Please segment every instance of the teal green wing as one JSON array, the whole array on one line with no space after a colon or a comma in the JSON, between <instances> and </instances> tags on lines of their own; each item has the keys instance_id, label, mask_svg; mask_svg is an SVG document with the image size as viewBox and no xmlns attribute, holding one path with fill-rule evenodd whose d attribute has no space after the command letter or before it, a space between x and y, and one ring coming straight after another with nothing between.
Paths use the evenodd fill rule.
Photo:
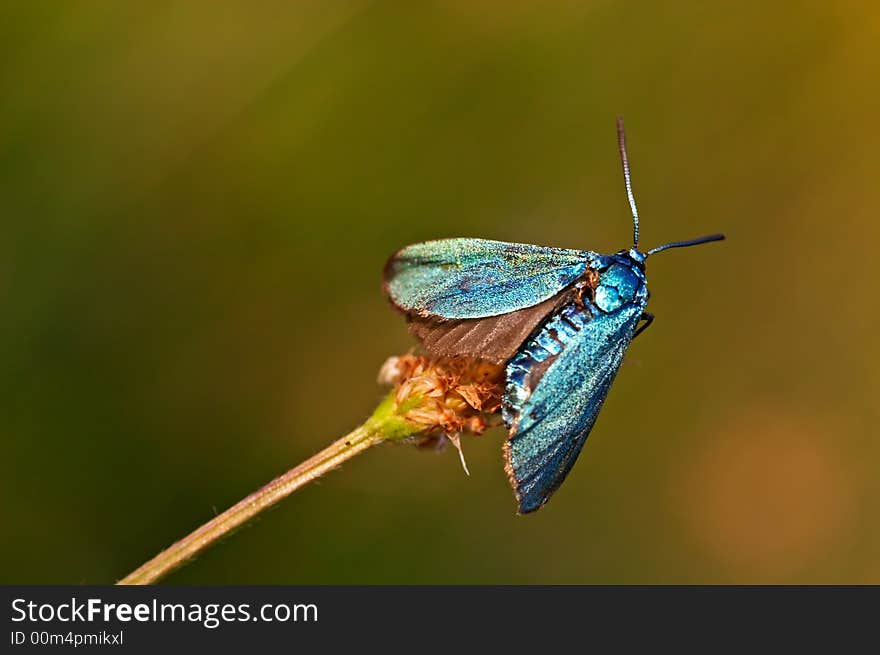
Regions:
<instances>
[{"instance_id":1,"label":"teal green wing","mask_svg":"<svg viewBox=\"0 0 880 655\"><path fill-rule=\"evenodd\" d=\"M391 257L385 268L384 281L386 293L395 306L409 315L444 319L466 319L496 316L536 305L550 298L578 279L599 256L591 252L468 238L457 238L423 242L407 246Z\"/></svg>"},{"instance_id":2,"label":"teal green wing","mask_svg":"<svg viewBox=\"0 0 880 655\"><path fill-rule=\"evenodd\" d=\"M507 365L507 383L502 406L505 421L511 433L505 447L506 469L518 500L520 513L532 512L541 507L561 484L574 464L594 424L632 338L645 306L645 302L632 302L610 313L599 313L595 316L576 304L568 305L552 317L540 332L523 345L518 353Z\"/></svg>"}]
</instances>

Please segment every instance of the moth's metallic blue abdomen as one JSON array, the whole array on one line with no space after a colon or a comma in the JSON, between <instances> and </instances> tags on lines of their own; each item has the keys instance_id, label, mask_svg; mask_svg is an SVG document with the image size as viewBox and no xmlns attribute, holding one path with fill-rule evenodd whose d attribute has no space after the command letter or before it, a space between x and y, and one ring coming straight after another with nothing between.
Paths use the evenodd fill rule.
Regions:
<instances>
[{"instance_id":1,"label":"moth's metallic blue abdomen","mask_svg":"<svg viewBox=\"0 0 880 655\"><path fill-rule=\"evenodd\" d=\"M595 310L572 301L551 317L540 331L520 347L519 351L508 363L506 369L506 385L502 405L502 413L505 424L509 429L514 429L518 423L522 408L540 378L541 369L546 370L552 362L591 319Z\"/></svg>"}]
</instances>

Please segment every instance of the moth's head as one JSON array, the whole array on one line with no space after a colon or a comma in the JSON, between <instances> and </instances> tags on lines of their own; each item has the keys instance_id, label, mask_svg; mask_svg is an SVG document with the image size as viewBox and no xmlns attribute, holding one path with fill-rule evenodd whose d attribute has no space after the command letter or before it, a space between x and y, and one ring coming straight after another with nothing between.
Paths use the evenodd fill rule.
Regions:
<instances>
[{"instance_id":1,"label":"moth's head","mask_svg":"<svg viewBox=\"0 0 880 655\"><path fill-rule=\"evenodd\" d=\"M627 250L620 250L610 257L615 261L634 266L643 271L645 270L645 261L648 255L645 253L639 250L637 246L634 246Z\"/></svg>"},{"instance_id":2,"label":"moth's head","mask_svg":"<svg viewBox=\"0 0 880 655\"><path fill-rule=\"evenodd\" d=\"M645 268L645 262L647 255L639 250L637 246L634 246L627 251L623 251L619 254L626 256L635 265L643 271Z\"/></svg>"}]
</instances>

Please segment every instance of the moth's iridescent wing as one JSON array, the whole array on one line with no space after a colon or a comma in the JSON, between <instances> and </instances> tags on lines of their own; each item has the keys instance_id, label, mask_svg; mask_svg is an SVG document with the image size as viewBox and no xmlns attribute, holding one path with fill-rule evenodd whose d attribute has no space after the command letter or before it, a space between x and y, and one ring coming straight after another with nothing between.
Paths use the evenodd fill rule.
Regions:
<instances>
[{"instance_id":1,"label":"moth's iridescent wing","mask_svg":"<svg viewBox=\"0 0 880 655\"><path fill-rule=\"evenodd\" d=\"M478 239L460 238L424 242L407 246L394 255L387 263L384 276L386 293L395 306L408 315L441 319L470 319L501 315L537 305L551 298L577 280L598 255L592 252L562 249Z\"/></svg>"},{"instance_id":2,"label":"moth's iridescent wing","mask_svg":"<svg viewBox=\"0 0 880 655\"><path fill-rule=\"evenodd\" d=\"M507 366L507 387L504 396L503 413L510 432L504 451L507 472L517 497L520 513L532 512L541 507L561 484L570 470L594 424L640 319L646 301L628 302L610 313L596 312L594 317L587 308L575 303L569 304L552 316L543 328L525 344Z\"/></svg>"}]
</instances>

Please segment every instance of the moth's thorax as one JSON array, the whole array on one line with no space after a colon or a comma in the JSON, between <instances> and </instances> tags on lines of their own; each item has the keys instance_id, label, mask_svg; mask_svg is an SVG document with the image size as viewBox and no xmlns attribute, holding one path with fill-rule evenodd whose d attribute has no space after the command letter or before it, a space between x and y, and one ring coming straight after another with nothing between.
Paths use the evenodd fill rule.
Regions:
<instances>
[{"instance_id":1,"label":"moth's thorax","mask_svg":"<svg viewBox=\"0 0 880 655\"><path fill-rule=\"evenodd\" d=\"M604 266L599 270L599 280L594 292L594 302L597 308L604 312L612 312L629 303L638 302L644 302L648 297L647 283L644 271L644 255L635 249L628 251L623 251L605 258Z\"/></svg>"}]
</instances>

